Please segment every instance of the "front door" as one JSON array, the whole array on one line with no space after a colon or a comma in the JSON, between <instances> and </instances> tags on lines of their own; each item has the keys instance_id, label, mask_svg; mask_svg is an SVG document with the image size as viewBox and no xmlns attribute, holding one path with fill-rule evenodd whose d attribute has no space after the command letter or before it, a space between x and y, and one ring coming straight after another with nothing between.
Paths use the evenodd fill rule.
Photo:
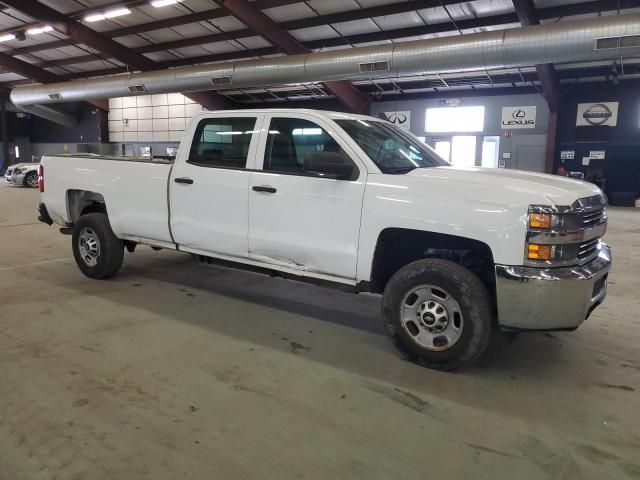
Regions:
<instances>
[{"instance_id":1,"label":"front door","mask_svg":"<svg viewBox=\"0 0 640 480\"><path fill-rule=\"evenodd\" d=\"M358 241L363 197L367 171L339 136L330 122L301 113L294 118L282 114L265 119L265 131L257 159L258 169L252 174L249 199L249 248L250 258L259 262L280 265L305 274L320 276L324 274L349 280L355 279ZM315 152L333 152L344 156L356 166L351 178L343 180L328 178L305 170L305 158Z\"/></svg>"},{"instance_id":2,"label":"front door","mask_svg":"<svg viewBox=\"0 0 640 480\"><path fill-rule=\"evenodd\" d=\"M248 199L249 183L259 136L258 129L263 117L250 114L236 114L227 117L221 114L202 119L185 134L194 136L191 146L181 145L170 180L171 204L171 226L174 240L182 250L242 259L248 256Z\"/></svg>"}]
</instances>

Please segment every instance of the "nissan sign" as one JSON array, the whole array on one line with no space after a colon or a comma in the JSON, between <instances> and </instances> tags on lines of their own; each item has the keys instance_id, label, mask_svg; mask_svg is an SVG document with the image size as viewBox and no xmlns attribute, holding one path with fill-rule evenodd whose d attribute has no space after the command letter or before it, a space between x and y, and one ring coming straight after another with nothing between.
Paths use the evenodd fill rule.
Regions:
<instances>
[{"instance_id":1,"label":"nissan sign","mask_svg":"<svg viewBox=\"0 0 640 480\"><path fill-rule=\"evenodd\" d=\"M576 126L617 126L618 108L618 102L596 102L594 103L578 104Z\"/></svg>"},{"instance_id":2,"label":"nissan sign","mask_svg":"<svg viewBox=\"0 0 640 480\"><path fill-rule=\"evenodd\" d=\"M520 106L518 107L502 107L502 119L501 128L504 130L536 128L536 106Z\"/></svg>"}]
</instances>

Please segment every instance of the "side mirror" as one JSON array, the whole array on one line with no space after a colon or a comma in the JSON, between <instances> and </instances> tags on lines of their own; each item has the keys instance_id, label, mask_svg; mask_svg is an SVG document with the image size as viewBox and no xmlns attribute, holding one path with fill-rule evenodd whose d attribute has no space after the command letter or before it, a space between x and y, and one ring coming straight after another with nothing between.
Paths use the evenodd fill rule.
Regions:
<instances>
[{"instance_id":1,"label":"side mirror","mask_svg":"<svg viewBox=\"0 0 640 480\"><path fill-rule=\"evenodd\" d=\"M316 174L324 177L342 180L352 179L355 169L354 164L342 154L334 152L315 152L306 155L304 159L304 171L310 173Z\"/></svg>"}]
</instances>

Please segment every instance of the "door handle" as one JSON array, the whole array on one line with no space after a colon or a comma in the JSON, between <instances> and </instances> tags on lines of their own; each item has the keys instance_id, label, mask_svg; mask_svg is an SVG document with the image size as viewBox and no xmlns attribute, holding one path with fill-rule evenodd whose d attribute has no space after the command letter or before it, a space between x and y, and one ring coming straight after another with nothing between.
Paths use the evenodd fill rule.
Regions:
<instances>
[{"instance_id":1,"label":"door handle","mask_svg":"<svg viewBox=\"0 0 640 480\"><path fill-rule=\"evenodd\" d=\"M193 179L184 177L178 177L180 178L175 178L174 181L175 183L188 184L192 184L194 183Z\"/></svg>"},{"instance_id":2,"label":"door handle","mask_svg":"<svg viewBox=\"0 0 640 480\"><path fill-rule=\"evenodd\" d=\"M269 186L254 186L253 185L252 190L259 192L272 193L276 193L277 191L277 189L273 187Z\"/></svg>"}]
</instances>

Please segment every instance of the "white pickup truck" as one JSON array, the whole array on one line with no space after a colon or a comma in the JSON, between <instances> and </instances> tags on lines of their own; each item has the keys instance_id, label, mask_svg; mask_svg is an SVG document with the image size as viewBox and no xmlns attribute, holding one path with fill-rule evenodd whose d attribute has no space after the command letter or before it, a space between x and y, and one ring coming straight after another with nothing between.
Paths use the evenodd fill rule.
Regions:
<instances>
[{"instance_id":1,"label":"white pickup truck","mask_svg":"<svg viewBox=\"0 0 640 480\"><path fill-rule=\"evenodd\" d=\"M138 244L184 251L201 259L339 287L352 291L383 294L382 313L387 334L409 359L430 367L449 370L474 362L487 347L492 330L525 331L577 328L605 298L611 251L601 240L606 228L606 198L595 185L561 177L502 169L455 169L415 137L382 120L365 116L307 110L282 109L209 112L194 117L174 160L73 155L43 157L38 174L42 196L38 217L47 224L57 223L73 234L72 249L79 268L92 279L113 276L121 266L125 249L132 253Z\"/></svg>"}]
</instances>

